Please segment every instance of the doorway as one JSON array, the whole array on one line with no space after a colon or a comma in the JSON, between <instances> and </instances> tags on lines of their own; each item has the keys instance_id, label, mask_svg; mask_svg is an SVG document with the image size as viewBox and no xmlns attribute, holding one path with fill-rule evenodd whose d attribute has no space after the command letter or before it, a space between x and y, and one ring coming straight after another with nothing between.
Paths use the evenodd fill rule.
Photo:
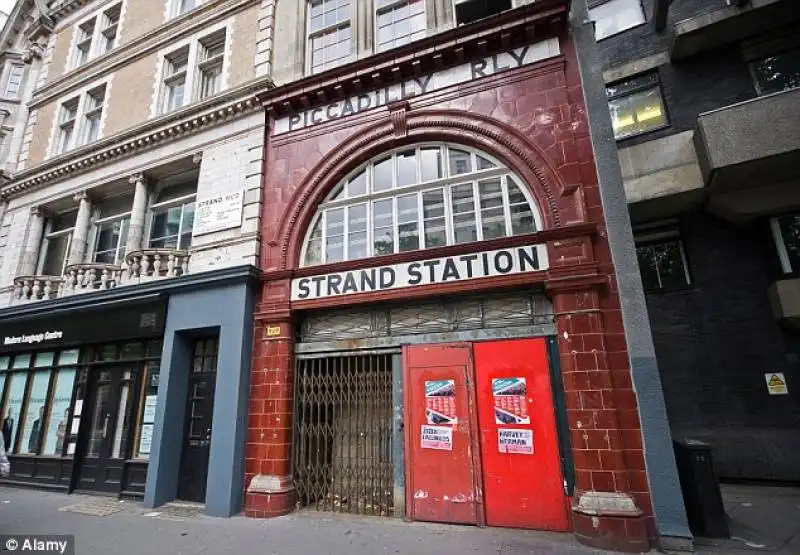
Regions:
<instances>
[{"instance_id":1,"label":"doorway","mask_svg":"<svg viewBox=\"0 0 800 555\"><path fill-rule=\"evenodd\" d=\"M546 338L495 340L469 343L406 345L404 349L404 366L407 396L405 401L407 461L406 470L406 495L409 500L408 515L413 520L564 531L569 529L567 484L564 479L562 452L556 417L555 392Z\"/></svg>"},{"instance_id":2,"label":"doorway","mask_svg":"<svg viewBox=\"0 0 800 555\"><path fill-rule=\"evenodd\" d=\"M88 423L83 455L80 467L77 487L81 489L118 494L121 490L125 467L125 461L133 416L132 404L136 365L105 366L90 370L87 393Z\"/></svg>"},{"instance_id":3,"label":"doorway","mask_svg":"<svg viewBox=\"0 0 800 555\"><path fill-rule=\"evenodd\" d=\"M219 338L208 338L195 341L193 361L188 384L188 395L185 418L184 442L181 461L181 471L177 497L182 500L201 503L205 503L212 430L215 385L216 381L219 344Z\"/></svg>"}]
</instances>

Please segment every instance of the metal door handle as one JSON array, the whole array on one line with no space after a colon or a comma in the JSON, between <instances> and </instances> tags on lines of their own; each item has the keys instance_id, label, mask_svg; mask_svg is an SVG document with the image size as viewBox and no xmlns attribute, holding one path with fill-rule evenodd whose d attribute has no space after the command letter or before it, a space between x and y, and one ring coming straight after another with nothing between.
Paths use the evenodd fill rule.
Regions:
<instances>
[{"instance_id":1,"label":"metal door handle","mask_svg":"<svg viewBox=\"0 0 800 555\"><path fill-rule=\"evenodd\" d=\"M110 416L110 413L106 413L104 421L103 432L103 439L105 439L107 435L107 429Z\"/></svg>"}]
</instances>

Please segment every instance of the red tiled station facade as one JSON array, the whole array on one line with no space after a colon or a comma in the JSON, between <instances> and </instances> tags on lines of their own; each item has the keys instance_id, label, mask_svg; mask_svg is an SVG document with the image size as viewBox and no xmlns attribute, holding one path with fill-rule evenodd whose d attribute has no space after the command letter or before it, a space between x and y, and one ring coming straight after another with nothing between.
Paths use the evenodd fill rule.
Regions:
<instances>
[{"instance_id":1,"label":"red tiled station facade","mask_svg":"<svg viewBox=\"0 0 800 555\"><path fill-rule=\"evenodd\" d=\"M263 283L257 312L246 462L246 515L253 517L279 516L293 510L296 503L291 472L293 397L293 325L301 311L395 299L409 300L448 293L485 290L524 285L544 287L554 307L576 482L572 505L572 528L579 540L597 547L636 551L647 550L656 533L646 476L637 401L632 383L613 264L611 260L575 51L567 32L568 1L547 0L430 38L388 55L381 55L260 94L266 113L262 240ZM496 156L526 182L542 211L543 229L534 234L301 269L300 254L306 232L320 202L343 177L364 162L397 146L438 140L472 146ZM547 244L550 264L548 271L410 288L294 302L290 298L291 278L536 243ZM350 116L276 136L272 131L276 119L367 90L551 37L560 39L560 56ZM622 492L634 500L639 512L583 511L578 502L587 492Z\"/></svg>"}]
</instances>

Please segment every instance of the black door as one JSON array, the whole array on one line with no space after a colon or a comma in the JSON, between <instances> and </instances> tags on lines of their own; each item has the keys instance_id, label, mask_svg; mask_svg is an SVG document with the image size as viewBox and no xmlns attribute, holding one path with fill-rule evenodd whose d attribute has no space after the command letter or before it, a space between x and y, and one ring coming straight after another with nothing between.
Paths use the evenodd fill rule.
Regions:
<instances>
[{"instance_id":1,"label":"black door","mask_svg":"<svg viewBox=\"0 0 800 555\"><path fill-rule=\"evenodd\" d=\"M187 406L185 441L183 449L181 472L178 494L178 498L186 501L205 502L206 487L211 440L215 381L216 373L204 373L191 376L189 382L189 396Z\"/></svg>"},{"instance_id":2,"label":"black door","mask_svg":"<svg viewBox=\"0 0 800 555\"><path fill-rule=\"evenodd\" d=\"M87 418L85 434L82 441L83 446L77 488L105 492L121 492L132 410L134 367L104 367L91 371L87 392L87 407L81 410Z\"/></svg>"}]
</instances>

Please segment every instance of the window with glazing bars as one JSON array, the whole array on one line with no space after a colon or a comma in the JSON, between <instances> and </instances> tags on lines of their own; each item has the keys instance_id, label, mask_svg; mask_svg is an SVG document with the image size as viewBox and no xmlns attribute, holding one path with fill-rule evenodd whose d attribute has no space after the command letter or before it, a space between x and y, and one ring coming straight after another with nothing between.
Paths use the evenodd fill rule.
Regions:
<instances>
[{"instance_id":1,"label":"window with glazing bars","mask_svg":"<svg viewBox=\"0 0 800 555\"><path fill-rule=\"evenodd\" d=\"M384 50L406 44L424 37L426 32L426 13L425 0L375 0L376 16L376 40L377 50Z\"/></svg>"},{"instance_id":2,"label":"window with glazing bars","mask_svg":"<svg viewBox=\"0 0 800 555\"><path fill-rule=\"evenodd\" d=\"M352 33L351 16L351 0L309 0L308 5L308 35L307 46L308 66L310 73L319 73L343 63L351 54Z\"/></svg>"},{"instance_id":3,"label":"window with glazing bars","mask_svg":"<svg viewBox=\"0 0 800 555\"><path fill-rule=\"evenodd\" d=\"M378 157L359 169L337 186L322 205L309 230L304 248L303 264L308 266L531 233L540 229L539 212L521 180L495 159L484 153L456 145L442 144L425 144L404 148Z\"/></svg>"}]
</instances>

